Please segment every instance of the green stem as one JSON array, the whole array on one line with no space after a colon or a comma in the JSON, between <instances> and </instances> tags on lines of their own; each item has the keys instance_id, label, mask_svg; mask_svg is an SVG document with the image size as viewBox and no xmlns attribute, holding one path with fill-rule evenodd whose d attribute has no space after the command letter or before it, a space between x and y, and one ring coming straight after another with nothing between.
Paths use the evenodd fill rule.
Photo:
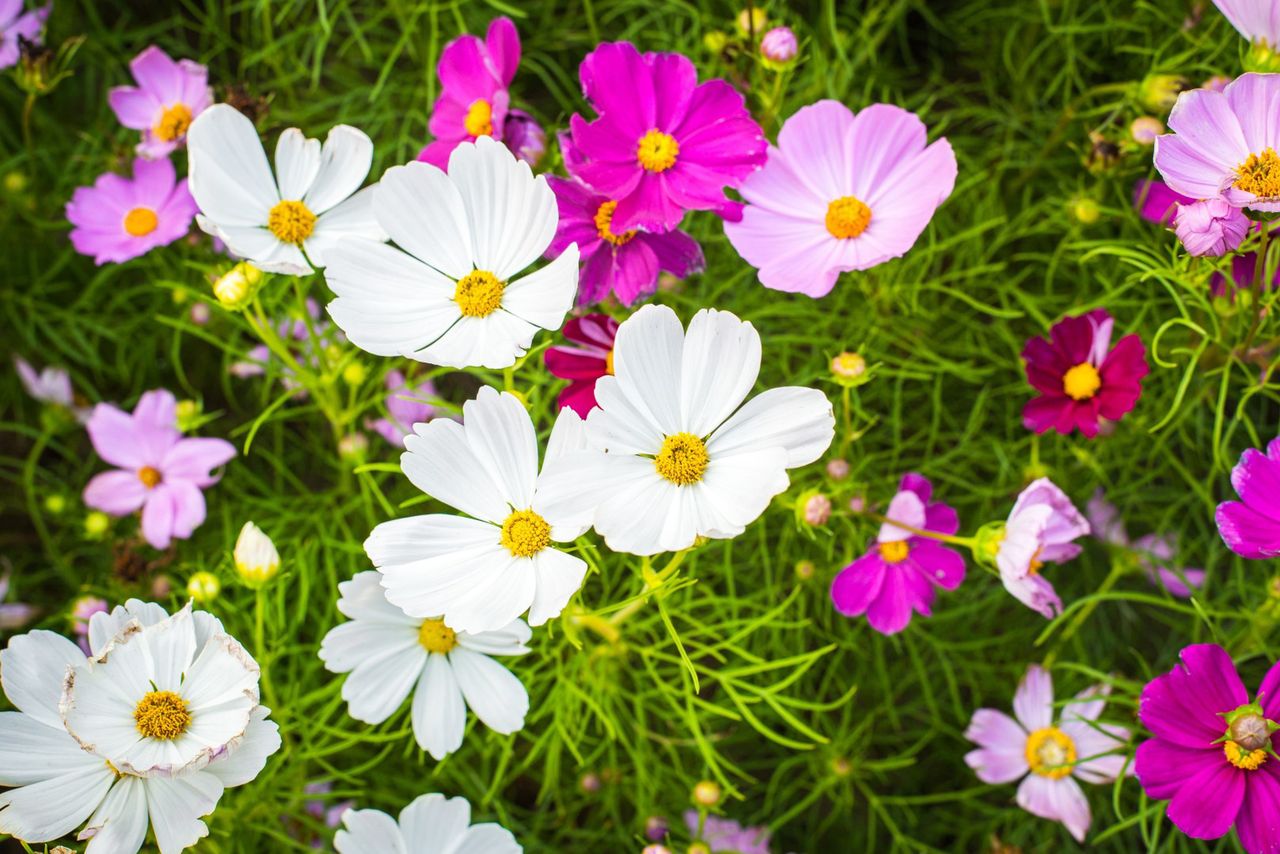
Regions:
<instances>
[{"instance_id":1,"label":"green stem","mask_svg":"<svg viewBox=\"0 0 1280 854\"><path fill-rule=\"evenodd\" d=\"M856 514L878 522L890 524L917 536L972 549L976 541L975 537L962 537L914 527L909 525L872 512L862 512Z\"/></svg>"}]
</instances>

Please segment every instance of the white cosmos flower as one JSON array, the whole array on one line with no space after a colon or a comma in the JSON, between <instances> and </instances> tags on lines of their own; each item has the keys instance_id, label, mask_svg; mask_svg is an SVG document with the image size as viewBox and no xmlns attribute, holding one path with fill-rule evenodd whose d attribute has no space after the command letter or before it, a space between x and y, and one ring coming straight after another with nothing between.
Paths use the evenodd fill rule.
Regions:
<instances>
[{"instance_id":1,"label":"white cosmos flower","mask_svg":"<svg viewBox=\"0 0 1280 854\"><path fill-rule=\"evenodd\" d=\"M451 367L482 366L493 369L508 367L524 354L539 329L559 329L577 291L579 253L575 243L548 265L521 277L516 277L544 253L556 232L558 211L553 190L502 144L487 136L460 145L451 153L448 174L422 161L388 169L374 192L373 208L378 222L399 248L370 242L346 241L330 253L326 281L338 298L327 307L332 318L356 346L378 356L400 356Z\"/></svg>"},{"instance_id":2,"label":"white cosmos flower","mask_svg":"<svg viewBox=\"0 0 1280 854\"><path fill-rule=\"evenodd\" d=\"M319 140L307 139L297 127L286 130L279 137L275 151L275 177L253 122L230 105L218 104L202 112L188 130L189 188L202 214L196 218L202 230L223 240L231 251L264 271L300 275L312 273L312 264L323 267L336 244L343 237L382 241L387 237L372 216L372 187L360 190L372 164L373 144L367 135L352 126L339 125L332 128L322 147Z\"/></svg>"},{"instance_id":3,"label":"white cosmos flower","mask_svg":"<svg viewBox=\"0 0 1280 854\"><path fill-rule=\"evenodd\" d=\"M434 793L420 796L400 812L398 821L382 811L370 809L360 810L349 809L341 816L345 827L337 832L334 839L334 847L339 854L520 854L523 850L509 831L495 823L470 824L470 804L462 797L448 798Z\"/></svg>"},{"instance_id":4,"label":"white cosmos flower","mask_svg":"<svg viewBox=\"0 0 1280 854\"><path fill-rule=\"evenodd\" d=\"M672 309L650 304L619 325L613 351L615 375L598 379L595 388L597 407L587 416L587 449L563 456L547 466L539 483L542 504L548 514L575 517L587 512L611 550L645 555L688 548L698 536L726 539L740 534L789 483L788 469L813 462L827 449L835 433L832 407L822 391L797 387L773 388L743 403L755 383L761 362L761 339L753 326L730 313L707 308L694 315L686 334Z\"/></svg>"},{"instance_id":5,"label":"white cosmos flower","mask_svg":"<svg viewBox=\"0 0 1280 854\"><path fill-rule=\"evenodd\" d=\"M67 673L88 668L88 659L74 643L49 631L35 631L13 638L0 656L0 679L6 696L18 711L0 713L0 786L17 787L0 793L0 831L32 844L58 839L85 825L78 838L90 840L84 854L131 854L139 850L151 825L161 854L173 854L193 845L209 832L200 817L212 812L225 788L242 785L254 779L280 745L278 730L263 706L254 707L242 738L214 757L203 768L177 777L142 777L124 773L101 754L84 749L66 729L59 706ZM159 631L172 637L174 620L193 627L200 647L225 634L217 620L202 612L182 612L171 619L159 606L134 600L110 613L95 614L90 623L89 639L94 656L110 653L119 637ZM156 641L156 652L168 648Z\"/></svg>"},{"instance_id":6,"label":"white cosmos flower","mask_svg":"<svg viewBox=\"0 0 1280 854\"><path fill-rule=\"evenodd\" d=\"M526 655L532 630L521 620L514 620L500 630L477 633L455 632L439 619L412 618L386 600L378 572L366 571L339 585L338 609L352 620L334 627L322 640L319 656L331 672L350 673L341 691L353 717L370 724L382 723L398 709L412 690L412 726L418 744L438 761L462 746L468 706L485 725L503 735L521 730L529 704L527 691L519 680L489 655Z\"/></svg>"},{"instance_id":7,"label":"white cosmos flower","mask_svg":"<svg viewBox=\"0 0 1280 854\"><path fill-rule=\"evenodd\" d=\"M528 412L516 397L487 387L463 406L463 424L444 418L414 425L414 434L407 436L400 466L411 482L424 492L468 515L429 514L397 519L377 525L363 546L372 562L382 573L388 600L415 618L440 617L455 630L475 633L504 628L527 610L530 625L540 625L558 615L581 584L587 568L584 560L551 547L553 543L574 541L586 528L585 516L546 512L541 495L536 434ZM568 408L558 418L548 444L547 461L582 445L583 423Z\"/></svg>"}]
</instances>

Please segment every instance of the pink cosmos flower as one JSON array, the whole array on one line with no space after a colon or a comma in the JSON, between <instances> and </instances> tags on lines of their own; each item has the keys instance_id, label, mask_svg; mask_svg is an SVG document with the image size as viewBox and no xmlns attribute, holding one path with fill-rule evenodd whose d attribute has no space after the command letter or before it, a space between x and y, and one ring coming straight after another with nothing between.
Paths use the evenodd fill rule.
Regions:
<instances>
[{"instance_id":1,"label":"pink cosmos flower","mask_svg":"<svg viewBox=\"0 0 1280 854\"><path fill-rule=\"evenodd\" d=\"M466 33L448 43L441 54L436 70L442 84L442 93L435 103L429 123L429 130L435 139L420 152L417 159L447 170L450 154L461 142L474 142L479 136L490 136L505 143L505 126L510 101L508 88L515 75L521 55L521 46L517 30L510 18L500 17L490 23L485 40ZM520 150L512 148L519 157Z\"/></svg>"},{"instance_id":2,"label":"pink cosmos flower","mask_svg":"<svg viewBox=\"0 0 1280 854\"><path fill-rule=\"evenodd\" d=\"M1073 541L1090 533L1090 526L1065 493L1047 478L1040 478L1024 489L1015 502L996 547L995 561L1005 588L1021 602L1049 619L1061 612L1062 604L1052 585L1040 572L1046 563L1063 563L1076 557L1082 548Z\"/></svg>"},{"instance_id":3,"label":"pink cosmos flower","mask_svg":"<svg viewBox=\"0 0 1280 854\"><path fill-rule=\"evenodd\" d=\"M20 381L28 395L38 402L65 409L73 415L77 422L82 424L87 422L91 408L77 405L68 372L64 369L47 366L38 374L31 364L15 355L14 362Z\"/></svg>"},{"instance_id":4,"label":"pink cosmos flower","mask_svg":"<svg viewBox=\"0 0 1280 854\"><path fill-rule=\"evenodd\" d=\"M557 345L550 348L544 354L545 366L554 376L571 381L570 385L559 394L557 410L568 406L584 419L596 405L594 390L596 382L600 377L613 374L613 346L619 323L608 315L592 314L570 319L563 329L564 337L580 346Z\"/></svg>"},{"instance_id":5,"label":"pink cosmos flower","mask_svg":"<svg viewBox=\"0 0 1280 854\"><path fill-rule=\"evenodd\" d=\"M110 90L108 100L118 119L125 127L142 131L142 140L137 147L138 154L148 158L164 157L184 143L186 133L193 120L213 102L206 66L184 59L176 62L161 49L153 45L145 49L130 62L130 69L138 86L118 86Z\"/></svg>"},{"instance_id":6,"label":"pink cosmos flower","mask_svg":"<svg viewBox=\"0 0 1280 854\"><path fill-rule=\"evenodd\" d=\"M413 433L413 424L429 422L436 414L436 406L424 401L438 398L435 386L429 379L412 386L400 370L392 370L386 375L385 384L388 391L385 401L388 417L377 419L366 425L395 447L403 449L405 437Z\"/></svg>"},{"instance_id":7,"label":"pink cosmos flower","mask_svg":"<svg viewBox=\"0 0 1280 854\"><path fill-rule=\"evenodd\" d=\"M980 746L966 755L965 760L983 782L995 785L1022 779L1015 796L1019 806L1034 815L1062 823L1077 841L1083 841L1091 823L1090 805L1077 780L1097 785L1112 782L1124 772L1126 757L1115 752L1130 738L1127 728L1098 723L1111 688L1097 684L1076 695L1055 721L1054 694L1051 674L1037 665L1030 665L1013 698L1014 719L996 709L985 708L975 711L964 737Z\"/></svg>"},{"instance_id":8,"label":"pink cosmos flower","mask_svg":"<svg viewBox=\"0 0 1280 854\"><path fill-rule=\"evenodd\" d=\"M1202 88L1182 91L1169 117L1168 125L1175 133L1157 137L1154 158L1156 167L1172 190L1195 199L1224 198L1231 206L1271 212L1280 211L1280 156L1274 148L1280 141L1280 111L1271 106L1280 98L1280 75L1245 73L1220 92Z\"/></svg>"},{"instance_id":9,"label":"pink cosmos flower","mask_svg":"<svg viewBox=\"0 0 1280 854\"><path fill-rule=\"evenodd\" d=\"M1116 506L1107 500L1101 487L1086 504L1086 514L1094 537L1105 543L1132 551L1136 555L1139 565L1150 582L1179 598L1188 598L1204 584L1205 570L1187 567L1177 572L1164 565L1175 558L1177 551L1177 534L1149 534L1131 541Z\"/></svg>"},{"instance_id":10,"label":"pink cosmos flower","mask_svg":"<svg viewBox=\"0 0 1280 854\"><path fill-rule=\"evenodd\" d=\"M870 550L838 573L831 586L830 596L837 610L846 616L859 616L865 613L872 628L886 635L897 633L908 625L914 611L929 617L936 587L953 590L965 579L964 557L935 540L916 535L887 521L882 524ZM916 529L951 535L959 529L958 518L953 508L941 502L930 502L932 486L928 479L916 473L908 473L902 479L899 489L885 513L886 518Z\"/></svg>"},{"instance_id":11,"label":"pink cosmos flower","mask_svg":"<svg viewBox=\"0 0 1280 854\"><path fill-rule=\"evenodd\" d=\"M1273 49L1280 47L1280 7L1272 0L1214 0L1214 3L1231 24L1244 38L1252 43L1261 42Z\"/></svg>"},{"instance_id":12,"label":"pink cosmos flower","mask_svg":"<svg viewBox=\"0 0 1280 854\"><path fill-rule=\"evenodd\" d=\"M51 11L51 3L24 13L22 0L0 0L0 70L17 64L20 54L19 40L23 39L38 44L40 32Z\"/></svg>"},{"instance_id":13,"label":"pink cosmos flower","mask_svg":"<svg viewBox=\"0 0 1280 854\"><path fill-rule=\"evenodd\" d=\"M659 272L666 271L680 278L704 269L705 262L701 248L695 239L679 229L657 234L634 230L618 233L611 229L617 202L595 192L578 180L548 176L547 180L556 196L559 218L556 234L544 256L553 259L575 242L582 258L577 301L579 305L598 303L613 293L626 307L656 291Z\"/></svg>"},{"instance_id":14,"label":"pink cosmos flower","mask_svg":"<svg viewBox=\"0 0 1280 854\"><path fill-rule=\"evenodd\" d=\"M167 548L173 538L187 539L205 519L206 507L202 492L219 479L210 472L236 456L233 445L218 438L184 438L178 430L174 395L162 389L144 393L131 415L108 404L97 404L87 426L96 453L117 469L96 475L86 486L83 497L86 505L114 516L124 516L141 509L142 534L157 550Z\"/></svg>"},{"instance_id":15,"label":"pink cosmos flower","mask_svg":"<svg viewBox=\"0 0 1280 854\"><path fill-rule=\"evenodd\" d=\"M1174 224L1178 238L1189 253L1194 256L1220 256L1234 251L1239 247L1250 227L1250 222L1241 209L1233 207L1220 197L1186 204L1180 204L1174 218Z\"/></svg>"},{"instance_id":16,"label":"pink cosmos flower","mask_svg":"<svg viewBox=\"0 0 1280 854\"><path fill-rule=\"evenodd\" d=\"M739 190L748 203L738 223L725 223L725 233L742 258L759 270L759 281L768 288L820 297L830 292L841 272L867 269L904 254L914 245L938 207L951 194L957 172L955 156L946 138L927 145L925 124L914 114L890 104L873 104L856 114L838 101L824 100L799 110L785 122L762 170L749 177Z\"/></svg>"},{"instance_id":17,"label":"pink cosmos flower","mask_svg":"<svg viewBox=\"0 0 1280 854\"><path fill-rule=\"evenodd\" d=\"M783 64L787 63L794 59L798 50L798 43L795 33L788 27L782 26L770 29L761 39L760 48L761 55L766 59L774 63Z\"/></svg>"},{"instance_id":18,"label":"pink cosmos flower","mask_svg":"<svg viewBox=\"0 0 1280 854\"><path fill-rule=\"evenodd\" d=\"M580 63L580 79L586 98L600 115L590 123L577 113L570 120L573 143L585 160L576 175L597 192L618 203L612 215L612 230L619 234L635 229L657 232L669 231L679 224L686 210L716 210L726 207L725 187L736 187L765 162L767 144L761 130L747 111L741 94L720 78L698 84L695 65L685 56L674 53L640 53L630 42L602 43Z\"/></svg>"},{"instance_id":19,"label":"pink cosmos flower","mask_svg":"<svg viewBox=\"0 0 1280 854\"><path fill-rule=\"evenodd\" d=\"M1224 501L1217 508L1215 518L1220 535L1225 543L1233 552L1250 559L1264 559L1280 555L1280 436L1269 443L1265 453L1251 448L1244 451L1238 463L1232 470L1231 482L1241 501Z\"/></svg>"},{"instance_id":20,"label":"pink cosmos flower","mask_svg":"<svg viewBox=\"0 0 1280 854\"><path fill-rule=\"evenodd\" d=\"M76 641L78 645L87 656L92 654L89 638L89 625L94 614L105 613L110 610L108 603L102 598L84 594L73 601L70 613L73 634L76 636Z\"/></svg>"},{"instance_id":21,"label":"pink cosmos flower","mask_svg":"<svg viewBox=\"0 0 1280 854\"><path fill-rule=\"evenodd\" d=\"M7 571L0 577L0 631L9 631L22 628L38 615L39 609L32 605L18 602L5 602L9 591L11 573Z\"/></svg>"},{"instance_id":22,"label":"pink cosmos flower","mask_svg":"<svg viewBox=\"0 0 1280 854\"><path fill-rule=\"evenodd\" d=\"M1280 761L1275 753L1280 743L1275 734L1280 725L1280 663L1273 664L1265 676L1252 703L1228 653L1216 644L1197 644L1182 649L1178 666L1148 683L1140 694L1139 719L1155 737L1142 743L1136 751L1134 772L1149 798L1169 801L1166 815L1185 835L1198 839L1217 839L1235 826L1241 847L1249 854L1280 851Z\"/></svg>"},{"instance_id":23,"label":"pink cosmos flower","mask_svg":"<svg viewBox=\"0 0 1280 854\"><path fill-rule=\"evenodd\" d=\"M66 207L66 216L74 227L69 236L77 252L94 257L95 265L124 262L179 239L187 234L197 211L195 202L187 188L187 179L177 181L173 164L168 159L150 160L139 158L134 161L132 179L110 173L102 174L91 187L78 187Z\"/></svg>"},{"instance_id":24,"label":"pink cosmos flower","mask_svg":"<svg viewBox=\"0 0 1280 854\"><path fill-rule=\"evenodd\" d=\"M684 815L685 824L691 836L702 842L713 852L732 852L732 854L769 854L770 832L766 826L744 827L736 821L709 814L701 823L699 813L694 810L687 810Z\"/></svg>"},{"instance_id":25,"label":"pink cosmos flower","mask_svg":"<svg viewBox=\"0 0 1280 854\"><path fill-rule=\"evenodd\" d=\"M1105 309L1097 309L1082 315L1067 317L1052 326L1049 339L1030 338L1022 351L1028 382L1041 394L1027 403L1023 411L1023 423L1029 429L1041 434L1052 428L1065 436L1078 428L1086 437L1093 438L1099 433L1099 419L1118 420L1133 408L1141 394L1141 380L1148 372L1144 346L1136 334L1126 335L1110 348L1114 320Z\"/></svg>"}]
</instances>

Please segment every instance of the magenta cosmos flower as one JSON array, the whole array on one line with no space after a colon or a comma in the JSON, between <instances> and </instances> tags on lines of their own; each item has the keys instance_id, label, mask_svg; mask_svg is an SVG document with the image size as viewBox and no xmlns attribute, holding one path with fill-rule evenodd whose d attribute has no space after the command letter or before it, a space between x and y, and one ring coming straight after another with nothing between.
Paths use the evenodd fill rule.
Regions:
<instances>
[{"instance_id":1,"label":"magenta cosmos flower","mask_svg":"<svg viewBox=\"0 0 1280 854\"><path fill-rule=\"evenodd\" d=\"M1013 700L1014 719L995 709L985 708L975 711L964 737L980 746L966 755L965 760L983 782L991 784L1009 783L1021 779L1016 798L1019 806L1034 815L1062 823L1076 840L1082 842L1092 821L1089 803L1077 780L1095 784L1110 783L1123 773L1126 757L1115 752L1129 739L1128 729L1097 722L1105 707L1110 686L1096 685L1082 692L1063 707L1056 721L1052 676L1041 667L1032 664L1018 687Z\"/></svg>"},{"instance_id":2,"label":"magenta cosmos flower","mask_svg":"<svg viewBox=\"0 0 1280 854\"><path fill-rule=\"evenodd\" d=\"M1086 504L1086 514L1094 537L1108 544L1129 550L1135 554L1139 565L1150 582L1179 598L1188 598L1204 584L1205 570L1190 567L1176 571L1165 566L1177 556L1177 534L1148 534L1135 540L1130 540L1126 527L1115 505L1106 500L1104 492L1100 487Z\"/></svg>"},{"instance_id":3,"label":"magenta cosmos flower","mask_svg":"<svg viewBox=\"0 0 1280 854\"><path fill-rule=\"evenodd\" d=\"M770 830L764 826L754 826L744 827L737 821L708 814L704 820L696 810L687 810L684 815L685 823L691 837L701 842L712 852L727 852L727 854L770 854Z\"/></svg>"},{"instance_id":4,"label":"magenta cosmos flower","mask_svg":"<svg viewBox=\"0 0 1280 854\"><path fill-rule=\"evenodd\" d=\"M762 132L745 107L742 96L725 81L717 79L698 84L696 68L687 57L674 53L640 53L631 43L603 43L583 60L579 74L585 96L600 115L590 123L575 113L570 121L573 143L584 159L576 175L599 193L617 202L611 226L615 234L637 229L661 233L677 227L686 210L717 210L728 204L722 189L737 186L765 162L767 145Z\"/></svg>"},{"instance_id":5,"label":"magenta cosmos flower","mask_svg":"<svg viewBox=\"0 0 1280 854\"><path fill-rule=\"evenodd\" d=\"M74 227L69 236L76 252L93 257L97 265L123 262L143 255L155 248L171 243L187 234L197 211L195 202L187 188L187 179L176 180L174 166L168 159L150 160L134 159L132 179L109 173L100 176L91 187L78 187L66 207L66 216Z\"/></svg>"},{"instance_id":6,"label":"magenta cosmos flower","mask_svg":"<svg viewBox=\"0 0 1280 854\"><path fill-rule=\"evenodd\" d=\"M1275 733L1280 724L1280 663L1273 665L1264 678L1253 703L1227 651L1214 644L1197 644L1182 649L1178 666L1148 683L1140 695L1139 718L1154 737L1137 747L1134 771L1149 798L1169 801L1167 816L1184 834L1197 839L1213 839L1225 835L1234 824L1242 847L1249 854L1280 851L1280 770Z\"/></svg>"},{"instance_id":7,"label":"magenta cosmos flower","mask_svg":"<svg viewBox=\"0 0 1280 854\"><path fill-rule=\"evenodd\" d=\"M904 254L913 246L939 206L952 192L957 172L956 159L946 138L927 144L925 124L913 113L889 104L874 104L855 114L840 102L825 100L800 109L784 123L765 167L745 181L739 191L748 203L739 223L726 222L724 231L739 254L759 271L760 282L768 288L820 297L830 292L841 272L867 269Z\"/></svg>"},{"instance_id":8,"label":"magenta cosmos flower","mask_svg":"<svg viewBox=\"0 0 1280 854\"><path fill-rule=\"evenodd\" d=\"M187 539L204 520L207 512L202 492L219 479L210 472L236 456L233 445L218 438L184 438L177 429L176 401L170 392L156 389L143 395L131 415L108 404L97 405L86 427L98 456L117 469L96 475L86 486L83 497L86 505L114 516L124 516L141 509L142 534L157 549L166 548L172 539Z\"/></svg>"},{"instance_id":9,"label":"magenta cosmos flower","mask_svg":"<svg viewBox=\"0 0 1280 854\"><path fill-rule=\"evenodd\" d=\"M20 38L38 44L40 32L51 10L51 5L46 5L24 13L22 0L0 0L0 69L8 68L16 64L20 55Z\"/></svg>"},{"instance_id":10,"label":"magenta cosmos flower","mask_svg":"<svg viewBox=\"0 0 1280 854\"><path fill-rule=\"evenodd\" d=\"M1220 535L1230 549L1241 556L1252 559L1264 559L1280 555L1280 436L1269 443L1265 453L1252 448L1245 450L1231 474L1232 484L1241 501L1225 501L1217 507L1215 518Z\"/></svg>"},{"instance_id":11,"label":"magenta cosmos flower","mask_svg":"<svg viewBox=\"0 0 1280 854\"><path fill-rule=\"evenodd\" d=\"M1061 612L1062 604L1053 586L1040 572L1047 563L1063 563L1077 556L1082 548L1073 541L1090 533L1090 525L1064 492L1047 478L1039 478L1020 493L998 538L994 540L994 559L1003 584L1010 594L1049 620Z\"/></svg>"},{"instance_id":12,"label":"magenta cosmos flower","mask_svg":"<svg viewBox=\"0 0 1280 854\"><path fill-rule=\"evenodd\" d=\"M138 154L150 158L164 157L184 142L187 130L195 118L212 104L212 93L208 84L208 72L206 66L184 59L176 62L154 44L143 51L130 62L130 70L138 86L119 86L109 90L109 103L122 125L142 132L142 140L137 147Z\"/></svg>"},{"instance_id":13,"label":"magenta cosmos flower","mask_svg":"<svg viewBox=\"0 0 1280 854\"><path fill-rule=\"evenodd\" d=\"M1022 353L1028 381L1041 394L1027 403L1023 411L1023 424L1038 434L1053 429L1065 435L1077 428L1090 439L1099 433L1099 418L1117 420L1133 408L1141 394L1141 380L1148 372L1144 347L1139 337L1133 334L1124 337L1110 348L1114 320L1103 308L1081 315L1065 318L1052 326L1049 339L1033 338L1028 340Z\"/></svg>"},{"instance_id":14,"label":"magenta cosmos flower","mask_svg":"<svg viewBox=\"0 0 1280 854\"><path fill-rule=\"evenodd\" d=\"M681 278L705 268L703 253L697 241L679 229L657 234L635 230L618 233L612 230L613 216L618 203L593 191L580 181L550 176L546 179L556 195L559 217L556 234L545 255L553 259L574 243L578 245L582 260L579 278L578 305L598 303L613 294L627 307L656 290L659 273L665 271Z\"/></svg>"},{"instance_id":15,"label":"magenta cosmos flower","mask_svg":"<svg viewBox=\"0 0 1280 854\"><path fill-rule=\"evenodd\" d=\"M400 370L392 370L386 375L385 382L387 393L385 404L388 417L376 419L366 425L395 447L403 449L405 437L413 433L413 424L429 422L436 414L436 407L427 401L438 399L434 384L428 379L412 385Z\"/></svg>"},{"instance_id":16,"label":"magenta cosmos flower","mask_svg":"<svg viewBox=\"0 0 1280 854\"><path fill-rule=\"evenodd\" d=\"M1154 163L1172 190L1195 199L1223 198L1233 206L1271 212L1280 211L1280 156L1274 147L1280 144L1280 111L1273 106L1280 98L1280 75L1247 73L1236 79L1221 92L1201 88L1181 92L1167 122L1174 133L1157 137Z\"/></svg>"},{"instance_id":17,"label":"magenta cosmos flower","mask_svg":"<svg viewBox=\"0 0 1280 854\"><path fill-rule=\"evenodd\" d=\"M965 566L962 555L933 539L915 534L891 523L898 522L912 529L931 531L946 535L954 535L960 525L954 509L941 502L930 502L932 488L928 479L916 473L907 473L884 515L888 521L883 523L870 550L838 573L831 586L830 595L837 610L846 616L866 615L872 628L886 635L901 631L908 625L914 611L929 617L936 587L953 590L964 580Z\"/></svg>"},{"instance_id":18,"label":"magenta cosmos flower","mask_svg":"<svg viewBox=\"0 0 1280 854\"><path fill-rule=\"evenodd\" d=\"M563 328L563 336L578 346L557 345L549 348L544 355L545 364L551 374L557 377L570 380L570 385L559 394L557 410L568 406L584 419L597 404L594 392L596 382L600 377L613 374L613 348L619 322L604 314L592 314L571 319Z\"/></svg>"},{"instance_id":19,"label":"magenta cosmos flower","mask_svg":"<svg viewBox=\"0 0 1280 854\"><path fill-rule=\"evenodd\" d=\"M450 154L461 142L474 142L479 136L489 136L504 142L510 100L508 88L515 75L521 55L521 46L517 30L510 19L501 17L491 21L484 41L473 35L465 34L447 43L436 68L442 84L442 93L435 103L429 123L429 130L435 139L422 150L417 158L447 171ZM510 148L518 155L529 144L525 137L530 130L522 125L529 116L521 113L520 148Z\"/></svg>"}]
</instances>

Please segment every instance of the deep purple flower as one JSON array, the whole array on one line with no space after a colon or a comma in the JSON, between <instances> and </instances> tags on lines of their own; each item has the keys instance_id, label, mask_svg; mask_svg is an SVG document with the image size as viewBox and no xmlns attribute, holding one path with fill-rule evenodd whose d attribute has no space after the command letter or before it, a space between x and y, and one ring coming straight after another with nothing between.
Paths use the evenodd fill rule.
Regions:
<instances>
[{"instance_id":1,"label":"deep purple flower","mask_svg":"<svg viewBox=\"0 0 1280 854\"><path fill-rule=\"evenodd\" d=\"M1063 563L1077 556L1082 548L1073 541L1090 533L1090 526L1065 493L1047 478L1039 478L1020 493L996 543L995 561L1006 590L1021 602L1050 620L1062 611L1062 603L1053 586L1040 572L1047 563Z\"/></svg>"},{"instance_id":2,"label":"deep purple flower","mask_svg":"<svg viewBox=\"0 0 1280 854\"><path fill-rule=\"evenodd\" d=\"M202 492L219 479L210 472L235 456L235 448L225 440L214 438L184 438L178 430L174 395L162 389L144 393L131 415L108 404L98 404L86 427L98 456L117 469L96 475L85 488L83 498L87 506L120 517L141 510L143 536L156 549L166 548L172 539L187 539L204 520L207 512Z\"/></svg>"},{"instance_id":3,"label":"deep purple flower","mask_svg":"<svg viewBox=\"0 0 1280 854\"><path fill-rule=\"evenodd\" d=\"M425 401L437 398L436 388L429 379L412 386L400 370L388 371L385 382L388 393L384 401L389 418L379 418L366 425L395 447L403 449L405 437L413 433L413 424L428 422L436 415L436 406Z\"/></svg>"},{"instance_id":4,"label":"deep purple flower","mask_svg":"<svg viewBox=\"0 0 1280 854\"><path fill-rule=\"evenodd\" d=\"M1166 815L1185 835L1198 839L1217 839L1235 826L1241 846L1249 854L1280 851L1280 762L1275 751L1280 744L1275 735L1280 723L1280 663L1274 664L1265 676L1252 703L1228 653L1216 644L1198 644L1184 648L1174 669L1148 683L1142 691L1138 716L1154 737L1137 747L1134 771L1149 798L1169 801Z\"/></svg>"},{"instance_id":5,"label":"deep purple flower","mask_svg":"<svg viewBox=\"0 0 1280 854\"><path fill-rule=\"evenodd\" d=\"M619 324L615 319L603 314L592 314L571 319L562 330L564 337L579 346L558 345L548 348L544 355L544 362L549 372L557 377L570 380L570 385L559 394L557 409L570 407L584 420L596 405L594 390L599 377L613 374L613 346Z\"/></svg>"},{"instance_id":6,"label":"deep purple flower","mask_svg":"<svg viewBox=\"0 0 1280 854\"><path fill-rule=\"evenodd\" d=\"M1225 501L1217 507L1215 517L1220 535L1230 549L1241 556L1252 559L1264 559L1280 555L1280 436L1269 443L1265 454L1255 449L1246 449L1231 474L1232 484L1241 501Z\"/></svg>"},{"instance_id":7,"label":"deep purple flower","mask_svg":"<svg viewBox=\"0 0 1280 854\"><path fill-rule=\"evenodd\" d=\"M1175 230L1184 247L1192 256L1219 256L1232 252L1239 247L1250 227L1250 222L1241 209L1233 207L1220 197L1186 204L1179 204L1174 219Z\"/></svg>"},{"instance_id":8,"label":"deep purple flower","mask_svg":"<svg viewBox=\"0 0 1280 854\"><path fill-rule=\"evenodd\" d=\"M736 821L707 814L699 835L699 813L694 810L687 810L684 815L686 826L691 836L707 845L712 852L733 852L733 854L769 854L770 832L766 826L744 827Z\"/></svg>"},{"instance_id":9,"label":"deep purple flower","mask_svg":"<svg viewBox=\"0 0 1280 854\"><path fill-rule=\"evenodd\" d=\"M69 236L77 252L94 257L95 264L118 263L143 255L157 247L171 243L187 234L197 211L196 203L187 189L187 179L177 180L173 164L167 159L150 160L139 158L133 162L133 178L127 178L111 173L102 174L91 187L78 187L66 207L66 216L74 227Z\"/></svg>"},{"instance_id":10,"label":"deep purple flower","mask_svg":"<svg viewBox=\"0 0 1280 854\"><path fill-rule=\"evenodd\" d=\"M150 158L164 157L184 143L187 130L195 118L213 103L206 66L184 59L176 62L154 44L143 51L130 62L130 70L138 86L118 86L110 90L108 100L118 119L125 127L142 131L142 140L137 147L138 154Z\"/></svg>"},{"instance_id":11,"label":"deep purple flower","mask_svg":"<svg viewBox=\"0 0 1280 854\"><path fill-rule=\"evenodd\" d=\"M765 161L767 144L762 131L747 111L741 94L719 78L698 85L696 67L687 57L674 53L640 53L631 43L603 43L583 60L579 73L585 96L600 115L590 123L576 113L569 121L574 144L585 159L577 175L599 193L618 203L611 220L615 234L635 229L662 232L677 227L686 210L717 210L726 204L723 188L736 187Z\"/></svg>"},{"instance_id":12,"label":"deep purple flower","mask_svg":"<svg viewBox=\"0 0 1280 854\"><path fill-rule=\"evenodd\" d=\"M884 634L893 634L908 626L914 611L929 617L936 587L953 591L965 578L965 564L962 555L933 539L917 535L891 523L898 522L911 528L952 535L958 530L959 523L954 509L944 503L930 501L932 488L928 479L916 473L907 473L885 514L887 521L883 523L869 551L842 570L833 581L830 593L835 608L846 616L866 615L872 628Z\"/></svg>"},{"instance_id":13,"label":"deep purple flower","mask_svg":"<svg viewBox=\"0 0 1280 854\"><path fill-rule=\"evenodd\" d=\"M517 158L529 164L536 169L546 152L546 133L543 128L532 115L520 110L513 109L509 111L504 125L503 142Z\"/></svg>"},{"instance_id":14,"label":"deep purple flower","mask_svg":"<svg viewBox=\"0 0 1280 854\"><path fill-rule=\"evenodd\" d=\"M1177 534L1149 534L1131 541L1116 506L1107 500L1101 487L1086 504L1086 514L1094 537L1108 544L1130 550L1135 554L1139 565L1150 582L1179 598L1188 598L1204 584L1205 572L1201 569L1187 567L1178 572L1165 566L1177 556Z\"/></svg>"},{"instance_id":15,"label":"deep purple flower","mask_svg":"<svg viewBox=\"0 0 1280 854\"><path fill-rule=\"evenodd\" d=\"M51 3L24 13L22 0L0 0L0 70L17 64L20 54L19 40L23 39L38 44L40 32L51 11Z\"/></svg>"}]
</instances>

